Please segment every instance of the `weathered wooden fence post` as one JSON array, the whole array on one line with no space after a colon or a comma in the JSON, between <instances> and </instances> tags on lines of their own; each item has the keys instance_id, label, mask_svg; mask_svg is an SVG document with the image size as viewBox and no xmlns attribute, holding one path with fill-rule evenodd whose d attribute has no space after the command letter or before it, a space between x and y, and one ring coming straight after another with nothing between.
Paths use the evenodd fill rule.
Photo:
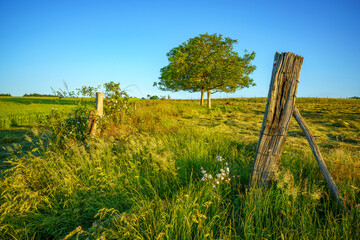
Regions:
<instances>
[{"instance_id":1,"label":"weathered wooden fence post","mask_svg":"<svg viewBox=\"0 0 360 240\"><path fill-rule=\"evenodd\" d=\"M282 153L292 114L302 129L307 139L318 164L333 194L340 204L348 211L344 202L339 193L336 185L329 172L318 147L310 131L300 113L295 105L296 94L303 58L292 53L276 53L275 56L269 92L262 126L256 150L255 158L252 171L251 181L250 186L268 186L274 174L277 170L279 166Z\"/></svg>"},{"instance_id":2,"label":"weathered wooden fence post","mask_svg":"<svg viewBox=\"0 0 360 240\"><path fill-rule=\"evenodd\" d=\"M103 117L103 93L101 92L97 92L96 95L96 110L94 111L90 111L89 115L90 131L90 135L96 135L96 131L97 123L98 119Z\"/></svg>"},{"instance_id":3,"label":"weathered wooden fence post","mask_svg":"<svg viewBox=\"0 0 360 240\"><path fill-rule=\"evenodd\" d=\"M251 186L260 185L266 187L270 183L271 179L278 168L293 111L294 107L297 89L303 58L292 53L277 53L275 55L273 68L269 92L262 126L256 150L255 159L253 166L251 180Z\"/></svg>"},{"instance_id":4,"label":"weathered wooden fence post","mask_svg":"<svg viewBox=\"0 0 360 240\"><path fill-rule=\"evenodd\" d=\"M104 94L101 92L97 92L96 95L96 107L97 113L100 118L103 117L103 100L104 96L103 98Z\"/></svg>"}]
</instances>

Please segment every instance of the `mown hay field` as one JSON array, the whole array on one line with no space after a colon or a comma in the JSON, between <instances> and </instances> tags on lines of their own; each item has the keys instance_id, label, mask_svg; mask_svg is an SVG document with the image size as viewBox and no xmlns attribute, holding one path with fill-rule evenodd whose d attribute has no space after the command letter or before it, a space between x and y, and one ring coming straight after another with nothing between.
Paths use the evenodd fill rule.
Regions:
<instances>
[{"instance_id":1,"label":"mown hay field","mask_svg":"<svg viewBox=\"0 0 360 240\"><path fill-rule=\"evenodd\" d=\"M217 239L358 239L360 235L360 99L334 99L298 98L296 104L315 137L327 165L347 205L349 212L343 209L333 198L312 154L306 139L293 118L281 161L281 167L269 189L248 189L253 158L266 104L266 98L232 99L215 99L211 110L199 106L198 101L186 100L146 100L138 101L135 109L113 121L107 121L96 137L87 137L80 141L68 132L58 132L64 136L53 136L52 125L58 123L51 116L53 108L62 113L56 115L61 123L77 105L76 99L64 99L68 104L44 100L27 104L28 99L0 98L0 120L11 122L2 126L0 135L2 170L0 186L0 239ZM44 114L44 120L12 124L8 113L22 116L39 113Z\"/></svg>"}]
</instances>

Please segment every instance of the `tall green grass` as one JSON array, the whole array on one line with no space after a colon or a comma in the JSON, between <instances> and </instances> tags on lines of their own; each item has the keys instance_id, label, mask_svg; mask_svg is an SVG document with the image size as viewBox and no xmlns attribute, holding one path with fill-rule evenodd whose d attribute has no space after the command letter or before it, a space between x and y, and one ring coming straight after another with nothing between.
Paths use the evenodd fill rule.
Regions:
<instances>
[{"instance_id":1,"label":"tall green grass","mask_svg":"<svg viewBox=\"0 0 360 240\"><path fill-rule=\"evenodd\" d=\"M151 101L139 103L136 111L131 115L123 117L121 122L109 123L99 136L81 142L69 137L61 147L54 143L34 148L20 157L15 156L8 160L11 166L0 180L0 239L244 239L356 239L360 237L360 177L355 168L360 166L359 151L353 143L334 141L333 147L322 145L321 149L341 193L344 197L350 212L346 211L334 201L309 149L295 127L288 138L288 143L285 147L281 167L270 189L249 189L248 186L256 143L261 124L265 101L231 100L235 103L229 107L220 99L211 111L200 107L192 101ZM203 175L201 168L215 177L228 163L230 171L231 182L202 181ZM309 118L312 112L309 107L308 116L309 122L316 122L317 118ZM321 135L320 143L324 143L327 138ZM219 155L223 158L222 162L215 161ZM315 131L320 131L316 124ZM325 126L325 132L330 130Z\"/></svg>"}]
</instances>

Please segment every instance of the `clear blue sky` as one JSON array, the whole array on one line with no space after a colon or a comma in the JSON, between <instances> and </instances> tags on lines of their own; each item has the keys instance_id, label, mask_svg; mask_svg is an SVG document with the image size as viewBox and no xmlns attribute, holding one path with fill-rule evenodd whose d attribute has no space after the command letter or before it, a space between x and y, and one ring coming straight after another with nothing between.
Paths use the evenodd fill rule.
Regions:
<instances>
[{"instance_id":1,"label":"clear blue sky","mask_svg":"<svg viewBox=\"0 0 360 240\"><path fill-rule=\"evenodd\" d=\"M76 0L46 1L28 0L24 1L12 0L0 0L0 93L10 93L14 96L21 96L26 93L52 93L51 88L63 88L64 80L72 90L81 86L94 86L111 81L120 82L122 88L127 87L131 96L144 97L148 94L155 95L169 95L173 98L199 98L199 93L192 94L185 92L174 93L161 91L153 87L153 82L158 80L160 69L168 63L166 53L188 39L202 33L216 33L238 40L235 49L242 55L244 49L256 52L255 64L258 69L251 75L257 86L237 91L235 94L216 93L213 97L252 97L267 96L272 68L273 58L276 51L282 52L287 51L296 53L304 57L298 92L298 97L345 97L360 96L360 0L292 1L221 0L141 1Z\"/></svg>"}]
</instances>

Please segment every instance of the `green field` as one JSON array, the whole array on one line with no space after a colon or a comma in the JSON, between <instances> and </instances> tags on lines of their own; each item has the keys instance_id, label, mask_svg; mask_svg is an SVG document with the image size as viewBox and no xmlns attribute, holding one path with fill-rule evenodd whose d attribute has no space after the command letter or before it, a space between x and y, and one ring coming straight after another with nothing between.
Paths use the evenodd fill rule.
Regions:
<instances>
[{"instance_id":1,"label":"green field","mask_svg":"<svg viewBox=\"0 0 360 240\"><path fill-rule=\"evenodd\" d=\"M19 144L26 150L30 150L33 144L26 140L26 136L33 137L39 132L39 134L46 132L44 128L46 125L46 117L54 111L58 111L65 115L78 106L80 99L72 98L63 99L47 97L0 97L0 142L2 149L0 156L0 162L9 156L10 151L7 150L14 144ZM84 100L90 108L94 108L95 106L94 100L86 99Z\"/></svg>"},{"instance_id":2,"label":"green field","mask_svg":"<svg viewBox=\"0 0 360 240\"><path fill-rule=\"evenodd\" d=\"M300 98L295 101L297 106L312 132L333 178L345 200L349 212L345 211L334 199L321 173L305 137L293 118L281 161L281 167L269 189L248 189L251 167L266 105L266 98L215 99L211 110L199 106L198 101L178 100L139 101L131 113L122 116L116 121L108 121L98 136L79 141L66 134L57 142L59 136L52 136L52 126L57 121L47 120L54 110L60 111L63 118L78 106L77 99L25 98L1 97L0 102L0 120L4 123L0 129L2 176L0 180L0 239L213 239L360 239L360 99L334 99ZM93 109L94 103L89 99L88 107ZM201 169L214 178L207 179ZM222 171L224 179L215 179ZM219 155L224 161L217 161Z\"/></svg>"},{"instance_id":3,"label":"green field","mask_svg":"<svg viewBox=\"0 0 360 240\"><path fill-rule=\"evenodd\" d=\"M55 109L61 111L68 111L78 105L79 100L74 98L61 99L54 97L55 98L47 97L0 97L0 128L7 128L12 125L31 126L38 123L41 123L46 115L50 113L51 110ZM96 105L93 101L86 100L90 104Z\"/></svg>"}]
</instances>

